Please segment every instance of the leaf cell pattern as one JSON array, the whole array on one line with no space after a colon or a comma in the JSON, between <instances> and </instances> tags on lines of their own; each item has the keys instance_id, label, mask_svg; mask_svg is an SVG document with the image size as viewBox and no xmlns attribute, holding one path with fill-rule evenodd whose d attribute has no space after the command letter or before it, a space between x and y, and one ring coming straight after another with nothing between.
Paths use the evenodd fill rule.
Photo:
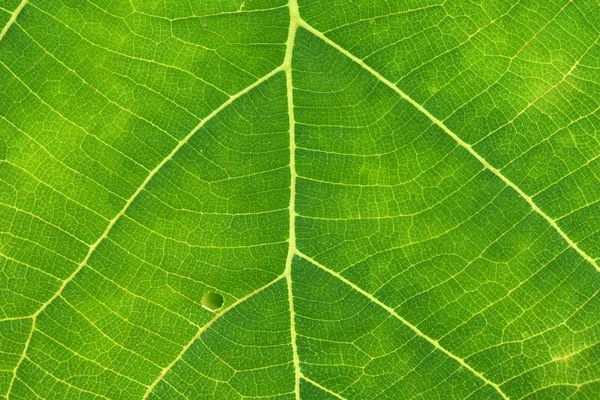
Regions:
<instances>
[{"instance_id":1,"label":"leaf cell pattern","mask_svg":"<svg viewBox=\"0 0 600 400\"><path fill-rule=\"evenodd\" d=\"M3 0L0 9L0 397L7 399L599 399L600 387L600 113L600 6L596 0L355 0L224 0L220 1L106 0ZM222 295L224 305L213 314L201 305L207 293Z\"/></svg>"}]
</instances>

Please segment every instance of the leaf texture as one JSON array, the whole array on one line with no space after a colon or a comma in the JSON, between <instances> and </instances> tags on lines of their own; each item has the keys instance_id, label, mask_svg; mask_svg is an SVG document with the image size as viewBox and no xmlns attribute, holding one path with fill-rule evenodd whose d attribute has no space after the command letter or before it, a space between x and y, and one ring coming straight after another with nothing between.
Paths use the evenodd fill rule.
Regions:
<instances>
[{"instance_id":1,"label":"leaf texture","mask_svg":"<svg viewBox=\"0 0 600 400\"><path fill-rule=\"evenodd\" d=\"M595 0L356 0L199 0L4 0L0 10L0 398L19 399L600 399L600 118L600 4ZM220 294L224 305L214 312L202 305L205 294Z\"/></svg>"}]
</instances>

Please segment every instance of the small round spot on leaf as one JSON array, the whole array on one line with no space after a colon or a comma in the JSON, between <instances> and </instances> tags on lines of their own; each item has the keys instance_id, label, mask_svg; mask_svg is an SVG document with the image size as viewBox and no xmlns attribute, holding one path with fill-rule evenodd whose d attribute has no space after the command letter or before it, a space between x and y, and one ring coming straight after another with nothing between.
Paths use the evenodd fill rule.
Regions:
<instances>
[{"instance_id":1,"label":"small round spot on leaf","mask_svg":"<svg viewBox=\"0 0 600 400\"><path fill-rule=\"evenodd\" d=\"M216 311L217 310L222 307L224 301L222 296L220 294L211 292L206 294L205 294L202 300L202 306L206 309L212 312Z\"/></svg>"}]
</instances>

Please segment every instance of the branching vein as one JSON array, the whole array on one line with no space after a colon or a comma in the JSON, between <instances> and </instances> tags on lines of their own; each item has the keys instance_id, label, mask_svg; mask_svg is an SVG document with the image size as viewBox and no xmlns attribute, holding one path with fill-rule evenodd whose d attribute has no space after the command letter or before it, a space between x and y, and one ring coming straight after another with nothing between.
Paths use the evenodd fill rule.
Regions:
<instances>
[{"instance_id":1,"label":"branching vein","mask_svg":"<svg viewBox=\"0 0 600 400\"><path fill-rule=\"evenodd\" d=\"M455 355L440 345L438 341L428 336L415 326L401 316L391 307L382 302L372 295L350 281L338 273L324 266L312 258L297 250L297 254L319 268L325 271L335 277L366 297L371 301L384 309L389 313L411 329L419 336L431 343L434 347L459 363L463 367L475 375L487 384L494 388L504 399L509 399L509 398L498 385L488 379L482 374L474 369L461 358Z\"/></svg>"},{"instance_id":2,"label":"branching vein","mask_svg":"<svg viewBox=\"0 0 600 400\"><path fill-rule=\"evenodd\" d=\"M322 33L301 19L300 26L304 28L330 45L339 51L366 70L380 81L392 89L427 117L479 161L483 165L498 177L508 186L514 190L530 205L533 210L545 219L574 250L578 253L598 271L600 272L600 267L594 259L583 251L558 225L556 221L538 207L531 197L486 160L472 148L472 146L465 142L452 131L440 120L433 115L426 109L391 82L360 59L334 42Z\"/></svg>"},{"instance_id":3,"label":"branching vein","mask_svg":"<svg viewBox=\"0 0 600 400\"><path fill-rule=\"evenodd\" d=\"M23 9L27 4L29 0L22 0L18 7L15 10L12 14L9 20L0 33L0 41L3 39L10 28L16 21L19 15Z\"/></svg>"},{"instance_id":4,"label":"branching vein","mask_svg":"<svg viewBox=\"0 0 600 400\"><path fill-rule=\"evenodd\" d=\"M64 280L56 293L51 297L31 316L33 320L31 332L25 344L22 357L18 362L14 370L13 377L8 392L9 396L19 368L25 357L34 332L37 318L53 301L60 297L65 288L79 273L86 265L94 252L98 247L108 236L110 232L117 222L126 212L131 205L152 179L161 169L164 165L170 161L175 155L194 135L200 128L225 108L239 98L264 82L277 73L281 71L281 67L272 71L241 91L231 97L200 122L186 137L182 139L164 159L151 171L143 182L128 200L122 209L113 218L109 223L102 235L91 245L87 254L78 266L68 278Z\"/></svg>"}]
</instances>

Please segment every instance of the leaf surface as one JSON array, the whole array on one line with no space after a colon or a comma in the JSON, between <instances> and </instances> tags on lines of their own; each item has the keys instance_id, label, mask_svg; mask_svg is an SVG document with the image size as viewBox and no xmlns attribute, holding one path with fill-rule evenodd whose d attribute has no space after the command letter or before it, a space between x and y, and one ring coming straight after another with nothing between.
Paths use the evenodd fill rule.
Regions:
<instances>
[{"instance_id":1,"label":"leaf surface","mask_svg":"<svg viewBox=\"0 0 600 400\"><path fill-rule=\"evenodd\" d=\"M567 399L597 399L600 392L600 300L600 118L600 6L593 0L530 1L342 0L225 0L221 1L101 0L5 0L0 7L0 255L0 396L9 399Z\"/></svg>"}]
</instances>

